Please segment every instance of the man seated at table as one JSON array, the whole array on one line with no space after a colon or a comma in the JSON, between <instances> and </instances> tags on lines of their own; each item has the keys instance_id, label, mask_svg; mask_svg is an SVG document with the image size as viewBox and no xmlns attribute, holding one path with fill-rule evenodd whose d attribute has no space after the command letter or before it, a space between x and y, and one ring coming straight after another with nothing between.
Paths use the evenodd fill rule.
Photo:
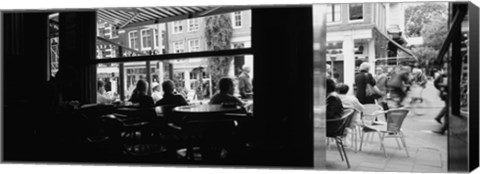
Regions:
<instances>
[{"instance_id":1,"label":"man seated at table","mask_svg":"<svg viewBox=\"0 0 480 174\"><path fill-rule=\"evenodd\" d=\"M163 98L156 102L156 106L168 105L179 106L184 105L188 105L188 103L182 95L175 92L174 91L174 85L173 81L169 80L167 80L162 83L163 93L164 91Z\"/></svg>"},{"instance_id":2,"label":"man seated at table","mask_svg":"<svg viewBox=\"0 0 480 174\"><path fill-rule=\"evenodd\" d=\"M219 80L218 86L220 90L220 91L211 98L209 104L223 104L234 105L243 106L243 102L238 98L234 96L234 84L233 79L229 78L223 78Z\"/></svg>"}]
</instances>

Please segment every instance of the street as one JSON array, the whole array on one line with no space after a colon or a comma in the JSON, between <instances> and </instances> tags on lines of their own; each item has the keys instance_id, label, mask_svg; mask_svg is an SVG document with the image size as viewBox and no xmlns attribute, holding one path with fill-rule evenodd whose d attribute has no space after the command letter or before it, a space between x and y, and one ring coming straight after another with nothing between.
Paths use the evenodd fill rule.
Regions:
<instances>
[{"instance_id":1,"label":"street","mask_svg":"<svg viewBox=\"0 0 480 174\"><path fill-rule=\"evenodd\" d=\"M387 158L384 156L380 146L378 136L374 136L373 141L369 141L362 147L362 151L354 151L353 143L349 143L345 149L350 162L351 167L349 170L345 162L341 160L339 153L334 143L330 143L330 148L327 148L326 157L326 169L331 170L371 171L398 172L447 172L447 136L433 133L430 131L439 129L442 126L433 119L437 115L444 105L443 101L439 98L437 89L433 86L433 82L429 81L426 88L423 93L424 103L420 111L424 115L416 115L410 112L404 121L402 127L410 157L407 157L404 149L399 149L393 138L385 139L384 143L386 148ZM410 101L410 98L405 98L405 105Z\"/></svg>"}]
</instances>

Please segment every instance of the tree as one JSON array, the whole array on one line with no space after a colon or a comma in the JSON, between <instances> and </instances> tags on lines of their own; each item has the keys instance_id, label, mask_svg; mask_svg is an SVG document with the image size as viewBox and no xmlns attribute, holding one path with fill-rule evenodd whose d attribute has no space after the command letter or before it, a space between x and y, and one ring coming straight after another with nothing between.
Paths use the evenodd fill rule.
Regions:
<instances>
[{"instance_id":1,"label":"tree","mask_svg":"<svg viewBox=\"0 0 480 174\"><path fill-rule=\"evenodd\" d=\"M437 15L432 17L431 21L426 25L425 24L423 28L421 31L422 36L424 40L424 45L429 46L436 50L437 50L441 49L442 45L446 38L448 33L448 27L447 18L440 15Z\"/></svg>"},{"instance_id":2,"label":"tree","mask_svg":"<svg viewBox=\"0 0 480 174\"><path fill-rule=\"evenodd\" d=\"M422 31L424 27L432 22L432 19L440 17L446 20L448 17L447 11L447 7L446 3L437 3L427 2L429 3L424 3L420 5L414 6L409 6L405 11L405 31L406 29L405 35L408 37L418 37L422 35Z\"/></svg>"},{"instance_id":3,"label":"tree","mask_svg":"<svg viewBox=\"0 0 480 174\"><path fill-rule=\"evenodd\" d=\"M206 23L205 34L207 45L207 49L211 51L230 49L231 41L233 30L230 17L228 14L220 14L222 15L217 15L206 17ZM211 75L212 79L212 84L216 84L221 77L227 76L230 69L230 65L234 57L228 56L223 56L221 57L213 57L208 59L208 65L207 72Z\"/></svg>"}]
</instances>

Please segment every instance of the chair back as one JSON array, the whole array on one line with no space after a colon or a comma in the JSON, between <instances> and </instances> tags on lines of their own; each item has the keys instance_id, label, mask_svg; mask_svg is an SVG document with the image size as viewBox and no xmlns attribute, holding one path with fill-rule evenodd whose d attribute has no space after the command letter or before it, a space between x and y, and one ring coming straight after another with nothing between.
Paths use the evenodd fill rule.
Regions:
<instances>
[{"instance_id":1,"label":"chair back","mask_svg":"<svg viewBox=\"0 0 480 174\"><path fill-rule=\"evenodd\" d=\"M387 111L387 131L394 132L400 131L401 125L402 127L403 122L407 115L409 111L408 109L393 109Z\"/></svg>"},{"instance_id":2,"label":"chair back","mask_svg":"<svg viewBox=\"0 0 480 174\"><path fill-rule=\"evenodd\" d=\"M362 117L361 117L363 124L369 125L373 124L372 123L375 119L377 115L373 113L383 110L382 107L376 104L366 104L364 105L365 109L362 113Z\"/></svg>"},{"instance_id":3,"label":"chair back","mask_svg":"<svg viewBox=\"0 0 480 174\"><path fill-rule=\"evenodd\" d=\"M342 117L333 119L327 119L327 137L333 137L344 136L344 133L345 129L350 123L353 117L353 115L355 112L355 110L353 109L348 108L343 110Z\"/></svg>"}]
</instances>

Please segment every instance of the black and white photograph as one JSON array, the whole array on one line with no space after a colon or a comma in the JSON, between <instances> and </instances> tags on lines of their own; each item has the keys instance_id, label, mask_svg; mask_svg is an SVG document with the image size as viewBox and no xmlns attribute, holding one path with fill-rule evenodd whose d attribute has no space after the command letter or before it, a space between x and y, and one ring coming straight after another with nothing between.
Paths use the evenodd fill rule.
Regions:
<instances>
[{"instance_id":1,"label":"black and white photograph","mask_svg":"<svg viewBox=\"0 0 480 174\"><path fill-rule=\"evenodd\" d=\"M1 96L1 163L16 164L89 166L150 167L291 170L296 171L388 172L427 173L468 172L478 167L479 144L478 93L478 37L479 19L478 6L471 2L432 1L378 2L328 2L247 4L240 2L230 5L195 3L184 5L139 5L119 6L113 5L61 8L0 8Z\"/></svg>"}]
</instances>

